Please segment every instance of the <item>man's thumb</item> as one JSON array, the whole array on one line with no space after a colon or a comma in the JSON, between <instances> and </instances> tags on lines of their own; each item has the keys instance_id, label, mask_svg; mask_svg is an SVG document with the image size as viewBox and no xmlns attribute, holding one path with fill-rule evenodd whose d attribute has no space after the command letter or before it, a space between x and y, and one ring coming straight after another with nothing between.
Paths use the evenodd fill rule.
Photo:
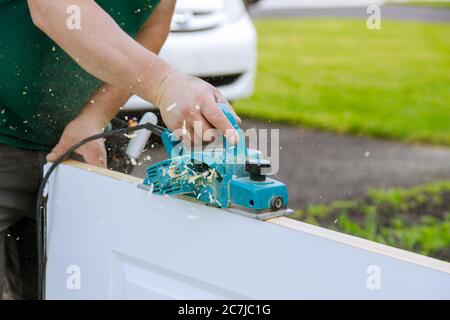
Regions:
<instances>
[{"instance_id":1,"label":"man's thumb","mask_svg":"<svg viewBox=\"0 0 450 320\"><path fill-rule=\"evenodd\" d=\"M50 153L46 156L46 160L50 162L54 162L62 155L63 151L59 144L55 146Z\"/></svg>"},{"instance_id":2,"label":"man's thumb","mask_svg":"<svg viewBox=\"0 0 450 320\"><path fill-rule=\"evenodd\" d=\"M56 153L52 152L50 153L46 156L46 160L50 162L54 162L56 161L58 157Z\"/></svg>"}]
</instances>

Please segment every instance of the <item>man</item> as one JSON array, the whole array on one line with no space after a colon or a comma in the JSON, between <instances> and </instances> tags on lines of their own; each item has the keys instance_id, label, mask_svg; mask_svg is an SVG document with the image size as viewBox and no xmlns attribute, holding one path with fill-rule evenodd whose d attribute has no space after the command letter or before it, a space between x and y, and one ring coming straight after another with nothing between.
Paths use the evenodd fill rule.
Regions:
<instances>
[{"instance_id":1,"label":"man","mask_svg":"<svg viewBox=\"0 0 450 320\"><path fill-rule=\"evenodd\" d=\"M173 130L183 128L187 139L195 134L201 136L209 128L218 128L232 143L237 140L236 132L217 106L217 102L226 102L217 89L197 78L182 74L157 56L168 34L175 0L0 0L0 134L0 298L7 290L11 298L37 298L37 274L34 207L36 194L45 160L54 161L72 145L84 138L101 132L132 94L136 94L158 107L167 126ZM103 141L98 140L79 148L77 152L89 164L106 167L106 153ZM194 132L194 121L201 121L202 132Z\"/></svg>"}]
</instances>

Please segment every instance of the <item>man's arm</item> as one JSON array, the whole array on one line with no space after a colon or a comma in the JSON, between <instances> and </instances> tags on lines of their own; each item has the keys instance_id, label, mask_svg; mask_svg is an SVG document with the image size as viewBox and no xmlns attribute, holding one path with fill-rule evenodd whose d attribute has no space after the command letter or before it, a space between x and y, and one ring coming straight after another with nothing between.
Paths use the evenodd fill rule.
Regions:
<instances>
[{"instance_id":1,"label":"man's arm","mask_svg":"<svg viewBox=\"0 0 450 320\"><path fill-rule=\"evenodd\" d=\"M48 161L54 161L66 151L71 146L84 138L101 132L131 96L130 92L106 83L105 82L97 91L83 108L78 116L65 129L58 143L47 157ZM136 37L136 41L149 50L156 54L158 54L164 43L170 30L171 18L174 10L175 0L166 0L159 5L141 28ZM106 167L106 152L103 140L96 140L81 147L76 151L84 158L86 162L97 166Z\"/></svg>"},{"instance_id":2,"label":"man's arm","mask_svg":"<svg viewBox=\"0 0 450 320\"><path fill-rule=\"evenodd\" d=\"M119 88L135 93L156 105L160 85L169 74L175 71L175 69L133 39L121 29L111 17L93 0L28 0L31 15L35 24L51 38L85 70L96 77ZM67 14L66 9L75 3L80 7L81 17L81 29L69 30L66 26Z\"/></svg>"},{"instance_id":3,"label":"man's arm","mask_svg":"<svg viewBox=\"0 0 450 320\"><path fill-rule=\"evenodd\" d=\"M165 0L160 3L139 31L135 39L142 46L155 54L159 53L169 33L171 21L175 5L176 0ZM103 127L107 125L111 120L119 111L121 107L125 104L132 95L130 92L109 84L105 82L93 96L91 100L92 103L88 103L83 109L81 114L89 113L89 116L93 116L98 113L102 118Z\"/></svg>"},{"instance_id":4,"label":"man's arm","mask_svg":"<svg viewBox=\"0 0 450 320\"><path fill-rule=\"evenodd\" d=\"M192 138L194 131L194 122L198 121L202 123L203 132L212 127L216 127L232 142L237 141L238 137L232 126L217 106L217 102L226 102L219 91L202 80L182 74L161 59L156 55L123 32L110 16L92 0L79 0L75 2L81 8L81 30L67 30L66 25L67 14L66 10L69 5L73 5L74 0L27 0L34 23L59 45L88 72L106 82L131 93L137 94L160 108L162 116L165 122L172 130L183 128L182 132L189 132Z\"/></svg>"}]
</instances>

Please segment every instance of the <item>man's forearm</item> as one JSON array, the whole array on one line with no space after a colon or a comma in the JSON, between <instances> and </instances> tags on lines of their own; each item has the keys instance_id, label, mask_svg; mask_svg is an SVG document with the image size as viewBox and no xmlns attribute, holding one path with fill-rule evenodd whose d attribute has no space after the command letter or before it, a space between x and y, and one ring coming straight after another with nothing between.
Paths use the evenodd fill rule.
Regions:
<instances>
[{"instance_id":1,"label":"man's forearm","mask_svg":"<svg viewBox=\"0 0 450 320\"><path fill-rule=\"evenodd\" d=\"M152 103L160 109L162 117L168 128L175 131L183 128L181 135L188 140L196 134L194 129L201 123L201 136L211 128L217 128L232 143L236 143L239 137L236 131L221 109L217 107L217 103L227 103L220 91L201 79L178 72L148 49L153 49L144 43L146 39L154 38L159 39L158 51L163 42L161 27L159 22L144 27L138 37L140 44L123 32L110 16L92 0L28 0L31 14L36 25L48 35L87 71L98 78L110 84L103 87L95 94L76 119L72 120L66 127L59 141L47 158L50 161L54 161L74 143L87 136L99 133L129 96L125 91L136 94ZM77 150L89 163L105 166L105 152L103 142L93 141ZM65 23L67 18L66 9L74 2L81 8L81 30L67 30ZM160 2L156 10L170 5L173 11L174 0L165 0ZM170 19L166 19L165 32L168 32ZM155 11L150 20L161 16ZM171 106L178 106L174 113ZM228 105L232 113L232 106ZM238 117L233 113L238 122Z\"/></svg>"},{"instance_id":2,"label":"man's forearm","mask_svg":"<svg viewBox=\"0 0 450 320\"><path fill-rule=\"evenodd\" d=\"M105 82L97 91L81 111L81 115L90 118L96 118L98 126L105 127L114 116L118 113L120 109L132 95L130 92L112 85ZM146 23L142 27L138 33L135 40L147 49L156 54L160 51L167 37L170 30L170 25L175 3L175 0L166 0L157 7L151 17L147 19Z\"/></svg>"},{"instance_id":3,"label":"man's forearm","mask_svg":"<svg viewBox=\"0 0 450 320\"><path fill-rule=\"evenodd\" d=\"M157 103L158 88L164 80L174 69L155 54L131 38L115 23L113 19L92 0L78 0L77 4L81 9L81 30L68 30L65 25L67 17L66 8L73 3L73 0L28 0L31 13L35 24L41 29L59 45L86 70L100 79L114 86L138 95L155 104ZM143 34L150 32L144 28ZM140 34L141 39L145 36Z\"/></svg>"}]
</instances>

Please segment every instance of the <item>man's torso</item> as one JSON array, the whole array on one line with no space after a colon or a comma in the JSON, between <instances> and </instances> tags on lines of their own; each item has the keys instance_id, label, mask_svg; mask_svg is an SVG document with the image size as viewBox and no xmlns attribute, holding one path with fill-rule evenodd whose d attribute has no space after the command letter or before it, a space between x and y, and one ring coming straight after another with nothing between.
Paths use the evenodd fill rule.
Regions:
<instances>
[{"instance_id":1,"label":"man's torso","mask_svg":"<svg viewBox=\"0 0 450 320\"><path fill-rule=\"evenodd\" d=\"M22 148L34 150L50 150L57 142L61 133L68 122L73 119L99 86L102 82L85 71L48 37L34 25L31 19L26 0L0 0L0 142ZM97 0L96 2L113 18L124 31L134 37L140 27L151 13L160 0ZM78 31L67 29L68 33ZM83 12L80 20L82 28Z\"/></svg>"}]
</instances>

